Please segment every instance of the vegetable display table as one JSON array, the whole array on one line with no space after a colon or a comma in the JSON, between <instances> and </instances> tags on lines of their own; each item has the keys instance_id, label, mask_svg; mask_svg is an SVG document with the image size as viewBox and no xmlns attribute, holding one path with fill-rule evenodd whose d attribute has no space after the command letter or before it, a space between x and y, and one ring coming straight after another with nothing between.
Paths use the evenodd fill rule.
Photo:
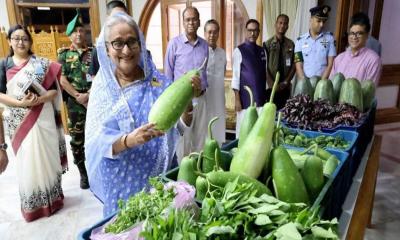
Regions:
<instances>
[{"instance_id":1,"label":"vegetable display table","mask_svg":"<svg viewBox=\"0 0 400 240\"><path fill-rule=\"evenodd\" d=\"M374 199L376 182L379 165L379 157L382 139L380 135L375 135L367 147L362 157L361 162L353 179L353 181L344 203L342 207L343 211L339 221L339 232L341 236L341 239L364 239L365 228L369 226L371 219Z\"/></svg>"}]
</instances>

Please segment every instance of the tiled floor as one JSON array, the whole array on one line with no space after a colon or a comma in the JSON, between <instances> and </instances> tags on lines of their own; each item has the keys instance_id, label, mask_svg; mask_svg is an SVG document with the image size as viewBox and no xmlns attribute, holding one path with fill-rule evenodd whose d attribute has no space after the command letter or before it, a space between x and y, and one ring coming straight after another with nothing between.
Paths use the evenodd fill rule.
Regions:
<instances>
[{"instance_id":1,"label":"tiled floor","mask_svg":"<svg viewBox=\"0 0 400 240\"><path fill-rule=\"evenodd\" d=\"M79 232L83 229L92 225L96 222L102 219L102 207L98 200L87 190L81 190L79 187L79 174L75 166L70 163L70 171L63 175L63 188L65 197L64 204L64 208L49 218L40 219L31 223L26 223L22 217L20 211L15 165L10 153L10 163L5 173L0 176L0 240L18 240L22 239L35 240L69 240L76 239ZM374 207L372 219L372 228L366 230L365 240L390 240L399 239L400 229L400 138L400 123L375 126L376 133L383 135L383 138L380 161L380 169L378 175Z\"/></svg>"}]
</instances>

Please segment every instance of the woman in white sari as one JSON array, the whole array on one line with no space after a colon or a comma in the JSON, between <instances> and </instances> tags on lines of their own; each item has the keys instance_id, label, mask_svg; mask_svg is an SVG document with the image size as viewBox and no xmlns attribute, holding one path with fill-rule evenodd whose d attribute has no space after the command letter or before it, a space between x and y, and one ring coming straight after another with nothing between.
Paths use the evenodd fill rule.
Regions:
<instances>
[{"instance_id":1,"label":"woman in white sari","mask_svg":"<svg viewBox=\"0 0 400 240\"><path fill-rule=\"evenodd\" d=\"M57 80L60 74L61 65L45 59L34 56L30 49L32 44L32 36L23 26L17 25L8 30L8 39L10 46L10 55L1 61L0 78L0 102L6 106L3 116L8 134L11 140L12 149L16 157L17 163L17 172L21 202L21 209L23 217L29 222L41 217L48 216L62 208L64 198L61 186L61 174L66 168L67 161L65 143L59 112L61 101L60 89Z\"/></svg>"}]
</instances>

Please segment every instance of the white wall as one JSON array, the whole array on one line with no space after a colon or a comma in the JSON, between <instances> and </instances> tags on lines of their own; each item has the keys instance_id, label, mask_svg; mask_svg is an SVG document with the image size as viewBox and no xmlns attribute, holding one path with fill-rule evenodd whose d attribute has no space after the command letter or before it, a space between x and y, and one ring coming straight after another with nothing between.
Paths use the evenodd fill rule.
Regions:
<instances>
[{"instance_id":1,"label":"white wall","mask_svg":"<svg viewBox=\"0 0 400 240\"><path fill-rule=\"evenodd\" d=\"M0 13L1 11L0 18L0 25L1 27L5 27L6 31L9 29L10 25L9 26L8 14L7 10L6 1L2 0L0 2Z\"/></svg>"}]
</instances>

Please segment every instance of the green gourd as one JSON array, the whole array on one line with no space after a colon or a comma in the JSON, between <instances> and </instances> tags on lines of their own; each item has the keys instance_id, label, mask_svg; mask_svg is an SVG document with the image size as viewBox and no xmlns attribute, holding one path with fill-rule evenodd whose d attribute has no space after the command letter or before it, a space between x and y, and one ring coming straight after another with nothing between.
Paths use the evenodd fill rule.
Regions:
<instances>
[{"instance_id":1,"label":"green gourd","mask_svg":"<svg viewBox=\"0 0 400 240\"><path fill-rule=\"evenodd\" d=\"M197 161L198 155L197 153L193 153L188 156L184 157L181 161L177 178L177 180L184 181L188 183L193 186L195 185L197 176L195 172L197 169Z\"/></svg>"},{"instance_id":2,"label":"green gourd","mask_svg":"<svg viewBox=\"0 0 400 240\"><path fill-rule=\"evenodd\" d=\"M269 102L264 104L262 111L260 115L243 144L234 155L230 167L230 171L257 179L263 170L265 165L268 165L269 155L271 150L273 133L274 133L275 125L276 105L272 102L279 80L279 72L278 72L275 79Z\"/></svg>"},{"instance_id":3,"label":"green gourd","mask_svg":"<svg viewBox=\"0 0 400 240\"><path fill-rule=\"evenodd\" d=\"M308 80L310 80L310 84L311 84L313 90L315 90L316 87L318 83L321 79L321 77L316 75L314 76L313 76Z\"/></svg>"},{"instance_id":4,"label":"green gourd","mask_svg":"<svg viewBox=\"0 0 400 240\"><path fill-rule=\"evenodd\" d=\"M366 111L371 108L375 97L375 85L373 81L369 80L365 80L361 82L363 98L363 101L364 111Z\"/></svg>"},{"instance_id":5,"label":"green gourd","mask_svg":"<svg viewBox=\"0 0 400 240\"><path fill-rule=\"evenodd\" d=\"M294 96L301 94L305 94L311 96L313 96L313 89L309 79L306 77L302 79L297 79L296 84L293 95Z\"/></svg>"},{"instance_id":6,"label":"green gourd","mask_svg":"<svg viewBox=\"0 0 400 240\"><path fill-rule=\"evenodd\" d=\"M199 75L199 70L191 70L175 81L168 87L165 90L154 103L151 109L148 117L148 121L155 124L156 129L163 131L167 131L174 125L185 110L190 102L194 95L191 80L193 76Z\"/></svg>"},{"instance_id":7,"label":"green gourd","mask_svg":"<svg viewBox=\"0 0 400 240\"><path fill-rule=\"evenodd\" d=\"M332 81L333 88L334 92L335 102L337 102L339 98L341 87L342 84L345 79L344 75L342 73L338 72L333 77L331 81Z\"/></svg>"},{"instance_id":8,"label":"green gourd","mask_svg":"<svg viewBox=\"0 0 400 240\"><path fill-rule=\"evenodd\" d=\"M301 172L302 178L304 182L311 201L313 202L318 196L320 193L324 185L323 164L321 158L318 157L313 155L309 155L306 160L304 164L303 168Z\"/></svg>"},{"instance_id":9,"label":"green gourd","mask_svg":"<svg viewBox=\"0 0 400 240\"><path fill-rule=\"evenodd\" d=\"M248 108L246 110L245 115L241 123L238 144L238 148L240 148L249 134L251 130L258 118L258 112L257 114L256 104L254 101L253 94L251 90L248 86L244 86L244 89L249 93L250 99L250 104Z\"/></svg>"},{"instance_id":10,"label":"green gourd","mask_svg":"<svg viewBox=\"0 0 400 240\"><path fill-rule=\"evenodd\" d=\"M304 203L309 204L309 197L303 180L296 166L293 161L290 157L286 149L282 146L278 146L273 149L271 154L272 174L273 184L275 192L275 196L280 200L290 203L297 203L301 202Z\"/></svg>"},{"instance_id":11,"label":"green gourd","mask_svg":"<svg viewBox=\"0 0 400 240\"><path fill-rule=\"evenodd\" d=\"M234 181L238 178L238 183L241 184L245 183L249 183L253 184L253 188L258 191L257 192L257 196L264 194L272 195L271 191L269 190L267 186L260 182L256 179L243 175L239 173L230 172L218 171L213 171L206 174L199 175L206 178L212 186L216 186L223 187L229 182L233 182Z\"/></svg>"},{"instance_id":12,"label":"green gourd","mask_svg":"<svg viewBox=\"0 0 400 240\"><path fill-rule=\"evenodd\" d=\"M320 79L317 84L314 92L314 96L313 100L315 101L319 99L325 99L329 101L332 104L336 103L334 96L334 91L333 86L331 81L327 79Z\"/></svg>"},{"instance_id":13,"label":"green gourd","mask_svg":"<svg viewBox=\"0 0 400 240\"><path fill-rule=\"evenodd\" d=\"M196 193L196 199L197 199L201 201L203 200L208 190L208 183L205 177L201 176L198 176L196 179L195 183Z\"/></svg>"},{"instance_id":14,"label":"green gourd","mask_svg":"<svg viewBox=\"0 0 400 240\"><path fill-rule=\"evenodd\" d=\"M339 99L339 103L347 103L354 106L360 111L362 112L364 110L363 107L363 97L361 85L359 81L357 79L353 78L347 78L342 84Z\"/></svg>"},{"instance_id":15,"label":"green gourd","mask_svg":"<svg viewBox=\"0 0 400 240\"><path fill-rule=\"evenodd\" d=\"M212 126L215 121L218 120L218 117L213 117L215 118L211 119L208 125L208 135L205 141L205 143L203 149L203 159L202 168L204 173L207 173L215 169L216 163L216 155L220 160L221 158L220 148L217 141L213 138L212 131Z\"/></svg>"}]
</instances>

